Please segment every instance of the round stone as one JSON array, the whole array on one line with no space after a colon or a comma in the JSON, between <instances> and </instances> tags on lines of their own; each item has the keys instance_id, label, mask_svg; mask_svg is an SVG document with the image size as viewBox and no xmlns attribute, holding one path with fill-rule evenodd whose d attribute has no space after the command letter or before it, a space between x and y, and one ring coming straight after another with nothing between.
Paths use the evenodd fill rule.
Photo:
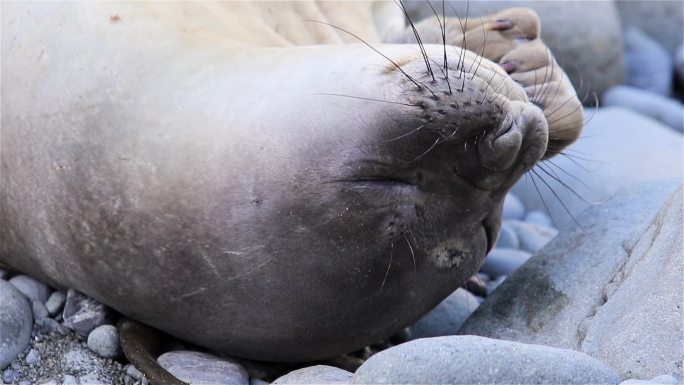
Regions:
<instances>
[{"instance_id":1,"label":"round stone","mask_svg":"<svg viewBox=\"0 0 684 385\"><path fill-rule=\"evenodd\" d=\"M32 314L31 307L27 298L14 286L3 280L0 280L0 370L6 367L25 349L29 342L32 328Z\"/></svg>"},{"instance_id":2,"label":"round stone","mask_svg":"<svg viewBox=\"0 0 684 385\"><path fill-rule=\"evenodd\" d=\"M553 222L551 218L545 213L541 211L537 210L533 210L526 215L524 221L528 223L536 224L547 227L553 227Z\"/></svg>"},{"instance_id":3,"label":"round stone","mask_svg":"<svg viewBox=\"0 0 684 385\"><path fill-rule=\"evenodd\" d=\"M38 301L42 303L46 302L50 293L48 286L41 282L31 277L24 275L18 275L12 278L8 281L13 285L24 295L31 301Z\"/></svg>"},{"instance_id":4,"label":"round stone","mask_svg":"<svg viewBox=\"0 0 684 385\"><path fill-rule=\"evenodd\" d=\"M519 220L523 218L525 214L525 208L522 202L518 197L511 193L509 193L505 198L503 208L503 219L514 219Z\"/></svg>"},{"instance_id":5,"label":"round stone","mask_svg":"<svg viewBox=\"0 0 684 385\"><path fill-rule=\"evenodd\" d=\"M102 325L92 330L88 336L87 343L88 348L103 358L113 358L118 356L121 352L118 332L114 326L110 325Z\"/></svg>"},{"instance_id":6,"label":"round stone","mask_svg":"<svg viewBox=\"0 0 684 385\"><path fill-rule=\"evenodd\" d=\"M520 245L519 242L518 237L514 230L505 222L503 222L501 228L499 236L495 247L499 248L518 249Z\"/></svg>"},{"instance_id":7,"label":"round stone","mask_svg":"<svg viewBox=\"0 0 684 385\"><path fill-rule=\"evenodd\" d=\"M505 276L509 275L522 265L531 257L531 253L521 250L497 248L490 252L481 268L481 271L494 278L501 276Z\"/></svg>"}]
</instances>

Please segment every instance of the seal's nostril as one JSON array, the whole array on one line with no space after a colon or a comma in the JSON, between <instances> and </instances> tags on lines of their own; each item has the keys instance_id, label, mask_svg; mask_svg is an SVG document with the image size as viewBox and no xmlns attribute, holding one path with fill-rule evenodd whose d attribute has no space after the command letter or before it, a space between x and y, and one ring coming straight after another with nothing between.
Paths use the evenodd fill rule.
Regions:
<instances>
[{"instance_id":1,"label":"seal's nostril","mask_svg":"<svg viewBox=\"0 0 684 385\"><path fill-rule=\"evenodd\" d=\"M501 128L490 133L478 146L479 154L482 165L488 169L494 171L498 171L503 170L511 166L516 159L522 145L523 136L522 132L525 121L521 114L513 118L509 117L502 122Z\"/></svg>"}]
</instances>

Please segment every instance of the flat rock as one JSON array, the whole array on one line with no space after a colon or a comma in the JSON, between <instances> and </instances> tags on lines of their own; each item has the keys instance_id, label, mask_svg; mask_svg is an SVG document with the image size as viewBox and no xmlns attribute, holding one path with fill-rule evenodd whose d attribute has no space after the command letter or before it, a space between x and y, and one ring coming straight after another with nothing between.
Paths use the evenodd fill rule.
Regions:
<instances>
[{"instance_id":1,"label":"flat rock","mask_svg":"<svg viewBox=\"0 0 684 385\"><path fill-rule=\"evenodd\" d=\"M625 107L656 120L680 132L684 132L684 105L676 100L633 87L619 85L611 88L604 93L602 100L604 106L616 106Z\"/></svg>"},{"instance_id":2,"label":"flat rock","mask_svg":"<svg viewBox=\"0 0 684 385\"><path fill-rule=\"evenodd\" d=\"M541 37L554 54L558 62L582 97L589 92L594 92L599 95L612 86L622 83L624 71L623 46L622 30L618 10L612 1L552 1L516 0L500 1L457 1L449 2L450 6L446 8L447 15L454 16L451 6L464 21L467 10L468 18L474 21L473 17L487 15L504 9L516 7L529 7L537 12L541 21ZM414 21L435 16L425 1L410 1L406 3Z\"/></svg>"},{"instance_id":3,"label":"flat rock","mask_svg":"<svg viewBox=\"0 0 684 385\"><path fill-rule=\"evenodd\" d=\"M43 303L47 301L50 291L49 287L43 283L31 277L24 275L18 275L8 280L14 286L31 301L38 301Z\"/></svg>"},{"instance_id":4,"label":"flat rock","mask_svg":"<svg viewBox=\"0 0 684 385\"><path fill-rule=\"evenodd\" d=\"M411 339L450 335L455 335L461 326L472 312L479 306L479 300L467 291L461 288L459 288L427 314L409 328L409 334Z\"/></svg>"},{"instance_id":5,"label":"flat rock","mask_svg":"<svg viewBox=\"0 0 684 385\"><path fill-rule=\"evenodd\" d=\"M650 378L660 374L673 374L681 379L682 316L682 205L681 179L636 186L622 191L606 203L589 208L577 218L581 228L562 233L506 280L496 292L492 293L465 323L459 333L470 334L579 350L608 364L624 378Z\"/></svg>"},{"instance_id":6,"label":"flat rock","mask_svg":"<svg viewBox=\"0 0 684 385\"><path fill-rule=\"evenodd\" d=\"M539 210L548 212L559 230L570 230L578 228L574 218L591 204L602 202L614 195L623 187L648 181L655 181L670 178L681 178L684 172L683 166L684 162L682 149L684 145L684 140L681 134L654 120L622 107L607 107L587 111L587 116L592 117L579 140L564 151L568 155L560 155L540 163L534 169L552 189L551 191L538 177L531 174L524 178L514 186L513 190L529 210ZM563 185L546 174L542 169L557 174Z\"/></svg>"},{"instance_id":7,"label":"flat rock","mask_svg":"<svg viewBox=\"0 0 684 385\"><path fill-rule=\"evenodd\" d=\"M69 289L67 293L65 306L63 312L64 325L73 330L82 336L88 336L89 333L98 326L110 323L112 317L111 310L104 305L96 301L73 289Z\"/></svg>"},{"instance_id":8,"label":"flat rock","mask_svg":"<svg viewBox=\"0 0 684 385\"><path fill-rule=\"evenodd\" d=\"M447 336L415 340L378 353L367 360L355 373L352 378L351 384L587 384L591 383L604 384L619 384L619 377L606 365L582 353L571 350L470 336Z\"/></svg>"},{"instance_id":9,"label":"flat rock","mask_svg":"<svg viewBox=\"0 0 684 385\"><path fill-rule=\"evenodd\" d=\"M293 371L279 378L272 383L272 385L298 384L305 385L315 384L320 385L349 384L353 373L334 367L323 365L317 365L315 366L307 367Z\"/></svg>"},{"instance_id":10,"label":"flat rock","mask_svg":"<svg viewBox=\"0 0 684 385\"><path fill-rule=\"evenodd\" d=\"M27 298L12 285L5 281L0 279L0 370L4 369L12 361L25 349L29 342L31 334L32 324L32 318L31 307Z\"/></svg>"},{"instance_id":11,"label":"flat rock","mask_svg":"<svg viewBox=\"0 0 684 385\"><path fill-rule=\"evenodd\" d=\"M190 351L172 351L164 354L157 358L158 363L177 378L191 385L222 385L226 384L239 385L249 385L249 377L247 372L242 366L231 360L205 353Z\"/></svg>"}]
</instances>

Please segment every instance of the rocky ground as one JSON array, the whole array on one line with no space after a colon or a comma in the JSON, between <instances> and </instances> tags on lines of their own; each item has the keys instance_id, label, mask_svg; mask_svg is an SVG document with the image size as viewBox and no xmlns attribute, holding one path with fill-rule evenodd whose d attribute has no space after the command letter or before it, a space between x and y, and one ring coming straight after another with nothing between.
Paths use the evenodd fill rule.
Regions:
<instances>
[{"instance_id":1,"label":"rocky ground","mask_svg":"<svg viewBox=\"0 0 684 385\"><path fill-rule=\"evenodd\" d=\"M682 382L682 204L681 199L684 68L682 4L674 2L601 2L593 12L589 3L568 2L552 5L517 1L504 6L529 5L538 8L550 47L566 47L557 56L581 92L579 73L600 99L600 109L587 108L588 122L582 138L562 155L540 164L506 199L501 233L495 249L491 251L479 273L401 335L351 354L351 360L363 364L352 372L330 365L268 366L187 350L165 353L157 361L177 377L192 384L273 384L428 383L538 383L677 384ZM0 366L3 384L147 384L147 380L123 357L114 325L118 314L75 291L56 291L30 277L0 269ZM573 19L592 22L579 35ZM678 178L669 182L650 182L670 178ZM487 2L487 11L498 7ZM480 5L472 4L474 14Z\"/></svg>"}]
</instances>

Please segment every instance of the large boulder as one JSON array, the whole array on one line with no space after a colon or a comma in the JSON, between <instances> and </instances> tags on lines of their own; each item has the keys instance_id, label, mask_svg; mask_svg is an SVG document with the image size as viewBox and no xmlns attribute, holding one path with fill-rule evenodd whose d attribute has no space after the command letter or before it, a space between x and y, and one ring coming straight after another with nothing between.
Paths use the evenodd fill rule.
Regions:
<instances>
[{"instance_id":1,"label":"large boulder","mask_svg":"<svg viewBox=\"0 0 684 385\"><path fill-rule=\"evenodd\" d=\"M476 335L579 350L607 363L624 378L650 378L664 373L682 377L682 264L682 196L681 179L663 182L646 184L623 190L608 202L589 208L578 217L579 227L559 235L506 280L473 314L458 333Z\"/></svg>"},{"instance_id":2,"label":"large boulder","mask_svg":"<svg viewBox=\"0 0 684 385\"><path fill-rule=\"evenodd\" d=\"M609 198L623 187L643 182L674 178L680 178L683 174L683 151L684 141L681 134L656 121L621 107L599 108L589 113L591 117L580 139L557 156L541 163L514 187L513 191L524 203L528 210L548 210L559 230L577 228L574 218L590 204L599 203Z\"/></svg>"},{"instance_id":3,"label":"large boulder","mask_svg":"<svg viewBox=\"0 0 684 385\"><path fill-rule=\"evenodd\" d=\"M574 1L526 1L522 0L502 1L450 1L445 9L448 16L454 16L456 11L462 20L468 14L468 19L497 12L504 9L515 7L529 7L537 12L542 22L542 39L549 47L582 97L593 92L600 95L611 86L622 83L625 69L623 55L622 29L617 9L613 2L605 1L578 2ZM408 1L407 6L414 21L435 15L426 1ZM591 97L587 102L594 102Z\"/></svg>"}]
</instances>

